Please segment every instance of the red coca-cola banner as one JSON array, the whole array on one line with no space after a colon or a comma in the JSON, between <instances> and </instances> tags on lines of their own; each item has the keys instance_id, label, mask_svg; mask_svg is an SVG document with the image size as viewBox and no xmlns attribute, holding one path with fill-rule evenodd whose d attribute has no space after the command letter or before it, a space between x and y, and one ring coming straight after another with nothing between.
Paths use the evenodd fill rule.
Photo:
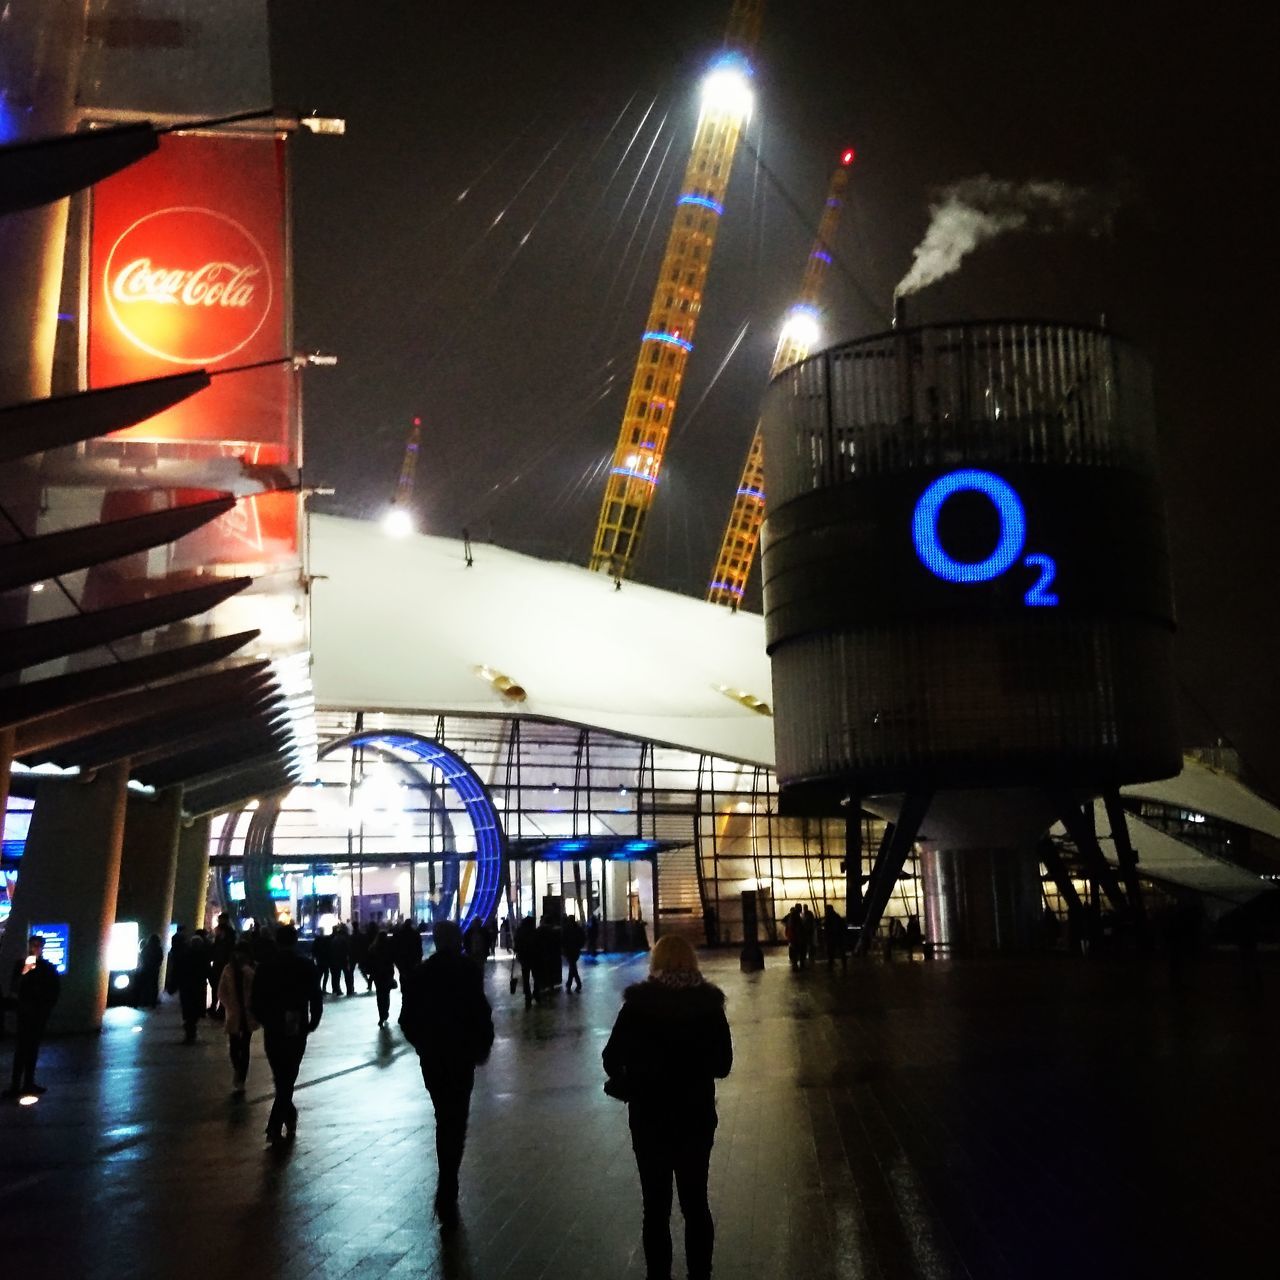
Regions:
<instances>
[{"instance_id":1,"label":"red coca-cola banner","mask_svg":"<svg viewBox=\"0 0 1280 1280\"><path fill-rule=\"evenodd\" d=\"M270 447L269 462L294 461L292 379L285 364L245 369L290 355L286 287L286 217L283 143L276 138L170 135L162 138L158 152L94 187L90 266L88 366L89 386L99 387L201 367L216 375L212 386L186 403L117 435L132 440L243 443Z\"/></svg>"}]
</instances>

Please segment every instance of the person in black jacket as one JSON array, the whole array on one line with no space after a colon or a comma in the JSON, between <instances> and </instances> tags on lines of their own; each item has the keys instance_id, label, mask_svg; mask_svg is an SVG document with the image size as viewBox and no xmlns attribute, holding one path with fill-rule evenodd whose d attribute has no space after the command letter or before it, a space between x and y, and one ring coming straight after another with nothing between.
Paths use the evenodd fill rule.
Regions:
<instances>
[{"instance_id":1,"label":"person in black jacket","mask_svg":"<svg viewBox=\"0 0 1280 1280\"><path fill-rule=\"evenodd\" d=\"M393 951L394 947L392 936L389 932L384 931L374 936L368 948L366 962L369 979L375 988L379 1027L386 1026L390 1009L390 994L396 987Z\"/></svg>"},{"instance_id":2,"label":"person in black jacket","mask_svg":"<svg viewBox=\"0 0 1280 1280\"><path fill-rule=\"evenodd\" d=\"M207 1015L207 985L210 968L210 950L204 929L198 929L188 940L180 955L178 974L178 986L184 1030L184 1043L192 1044L196 1043L196 1030L199 1020Z\"/></svg>"},{"instance_id":3,"label":"person in black jacket","mask_svg":"<svg viewBox=\"0 0 1280 1280\"><path fill-rule=\"evenodd\" d=\"M534 997L529 983L534 970L537 935L537 926L531 913L522 919L516 929L513 942L515 958L520 970L521 980L526 1008L531 1007Z\"/></svg>"},{"instance_id":4,"label":"person in black jacket","mask_svg":"<svg viewBox=\"0 0 1280 1280\"><path fill-rule=\"evenodd\" d=\"M565 983L566 992L573 990L575 982L577 991L582 992L582 983L578 968L578 962L587 937L581 925L574 916L568 916L562 930L562 946L563 954L568 964L568 973Z\"/></svg>"},{"instance_id":5,"label":"person in black jacket","mask_svg":"<svg viewBox=\"0 0 1280 1280\"><path fill-rule=\"evenodd\" d=\"M297 951L297 930L289 924L275 930L276 954L262 961L255 973L250 998L251 1013L264 1030L264 1046L275 1084L275 1097L266 1128L266 1136L273 1142L283 1137L292 1138L296 1132L297 1110L293 1102L293 1092L309 1036L319 1025L323 1010L320 975L313 961Z\"/></svg>"},{"instance_id":6,"label":"person in black jacket","mask_svg":"<svg viewBox=\"0 0 1280 1280\"><path fill-rule=\"evenodd\" d=\"M714 1230L707 1194L709 1163L717 1121L714 1080L728 1075L732 1065L732 1043L721 990L702 979L691 943L675 934L659 940L652 950L649 979L626 989L623 1005L603 1054L607 1093L628 1101L630 1126L643 1197L643 1244L649 1280L670 1280L672 1252L670 1220L673 1175L685 1224L686 1256L690 1280L710 1280Z\"/></svg>"},{"instance_id":7,"label":"person in black jacket","mask_svg":"<svg viewBox=\"0 0 1280 1280\"><path fill-rule=\"evenodd\" d=\"M456 923L441 920L434 929L435 952L405 976L400 1022L405 1037L418 1053L425 1085L435 1106L436 1144L439 1172L434 1209L443 1229L457 1226L458 1176L464 1149L475 1068L488 1060L494 1037L491 1007L484 993L482 972L462 954L462 935Z\"/></svg>"},{"instance_id":8,"label":"person in black jacket","mask_svg":"<svg viewBox=\"0 0 1280 1280\"><path fill-rule=\"evenodd\" d=\"M18 1098L24 1095L40 1095L46 1092L45 1087L36 1083L34 1077L41 1040L51 1012L60 995L60 978L54 965L42 957L46 938L37 934L30 936L27 960L15 965L13 986L14 1006L16 1010L16 1036L10 1088L2 1095L7 1098Z\"/></svg>"}]
</instances>

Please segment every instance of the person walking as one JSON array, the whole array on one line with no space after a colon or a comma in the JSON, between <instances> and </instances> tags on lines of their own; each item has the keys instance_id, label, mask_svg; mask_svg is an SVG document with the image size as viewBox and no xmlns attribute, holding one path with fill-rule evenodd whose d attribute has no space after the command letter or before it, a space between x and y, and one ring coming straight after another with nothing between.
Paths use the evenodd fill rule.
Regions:
<instances>
[{"instance_id":1,"label":"person walking","mask_svg":"<svg viewBox=\"0 0 1280 1280\"><path fill-rule=\"evenodd\" d=\"M264 1030L264 1046L275 1084L275 1096L266 1127L266 1135L271 1142L296 1135L297 1109L293 1102L293 1092L309 1036L320 1024L323 1008L319 971L313 961L297 951L297 931L291 924L276 929L276 953L261 963L255 973L249 1004L252 1015Z\"/></svg>"},{"instance_id":2,"label":"person walking","mask_svg":"<svg viewBox=\"0 0 1280 1280\"><path fill-rule=\"evenodd\" d=\"M533 916L529 914L521 920L516 930L513 942L516 962L519 966L526 1009L532 1005L534 997L531 988L531 978L534 966L537 940L537 928Z\"/></svg>"},{"instance_id":3,"label":"person walking","mask_svg":"<svg viewBox=\"0 0 1280 1280\"><path fill-rule=\"evenodd\" d=\"M325 934L323 926L317 926L314 935L312 943L311 957L318 970L320 986L322 993L327 990L332 968L332 956L333 946L331 937ZM336 986L333 994L338 994Z\"/></svg>"},{"instance_id":4,"label":"person walking","mask_svg":"<svg viewBox=\"0 0 1280 1280\"><path fill-rule=\"evenodd\" d=\"M393 952L394 946L392 935L386 930L375 936L369 947L366 961L371 981L375 991L378 1015L378 1027L386 1026L389 1016L391 991L396 990L395 968Z\"/></svg>"},{"instance_id":5,"label":"person walking","mask_svg":"<svg viewBox=\"0 0 1280 1280\"><path fill-rule=\"evenodd\" d=\"M178 987L184 1032L184 1043L193 1045L196 1041L196 1031L199 1020L207 1014L207 986L210 967L209 945L204 930L199 928L189 939L180 954L178 974Z\"/></svg>"},{"instance_id":6,"label":"person walking","mask_svg":"<svg viewBox=\"0 0 1280 1280\"><path fill-rule=\"evenodd\" d=\"M607 1078L606 1092L628 1102L630 1128L643 1198L642 1240L649 1280L670 1280L672 1253L670 1221L673 1176L685 1224L685 1248L689 1280L710 1280L715 1230L707 1196L710 1157L717 1123L714 1080L726 1077L732 1068L732 1042L721 990L703 979L692 944L676 934L658 939L651 954L649 979L629 987L602 1057Z\"/></svg>"},{"instance_id":7,"label":"person walking","mask_svg":"<svg viewBox=\"0 0 1280 1280\"><path fill-rule=\"evenodd\" d=\"M399 924L392 935L394 963L402 986L409 971L422 961L423 953L422 936L407 918Z\"/></svg>"},{"instance_id":8,"label":"person walking","mask_svg":"<svg viewBox=\"0 0 1280 1280\"><path fill-rule=\"evenodd\" d=\"M159 1002L160 976L164 958L164 949L159 935L152 933L140 948L137 1007L155 1008Z\"/></svg>"},{"instance_id":9,"label":"person walking","mask_svg":"<svg viewBox=\"0 0 1280 1280\"><path fill-rule=\"evenodd\" d=\"M236 943L231 957L221 972L218 991L218 1002L224 1013L224 1027L228 1040L229 1055L233 1070L233 1094L242 1094L245 1090L249 1065L252 1033L260 1026L251 1013L252 990L255 973L250 943L242 940Z\"/></svg>"},{"instance_id":10,"label":"person walking","mask_svg":"<svg viewBox=\"0 0 1280 1280\"><path fill-rule=\"evenodd\" d=\"M847 969L847 944L845 924L844 920L831 903L827 903L824 910L823 925L823 932L828 970L833 970L836 959L840 960L842 971Z\"/></svg>"},{"instance_id":11,"label":"person walking","mask_svg":"<svg viewBox=\"0 0 1280 1280\"><path fill-rule=\"evenodd\" d=\"M464 944L466 955L483 970L487 959L489 948L489 938L483 922L477 916L470 923L464 934Z\"/></svg>"},{"instance_id":12,"label":"person walking","mask_svg":"<svg viewBox=\"0 0 1280 1280\"><path fill-rule=\"evenodd\" d=\"M54 965L42 957L46 938L35 933L29 937L27 958L15 965L12 992L16 1012L15 1043L10 1088L3 1093L4 1098L20 1098L27 1095L43 1095L47 1089L35 1081L35 1074L41 1041L51 1013L60 995L60 978Z\"/></svg>"},{"instance_id":13,"label":"person walking","mask_svg":"<svg viewBox=\"0 0 1280 1280\"><path fill-rule=\"evenodd\" d=\"M462 954L462 935L456 923L442 920L434 928L435 952L406 976L399 1022L406 1038L418 1053L424 1081L435 1110L438 1177L434 1208L443 1230L454 1228L458 1220L459 1171L464 1151L469 1108L476 1067L487 1062L495 1036L491 1008L484 992L482 971Z\"/></svg>"},{"instance_id":14,"label":"person walking","mask_svg":"<svg viewBox=\"0 0 1280 1280\"><path fill-rule=\"evenodd\" d=\"M219 914L210 946L209 958L210 1016L220 1020L224 1015L217 994L223 969L230 960L235 948L237 933L227 913L223 912Z\"/></svg>"},{"instance_id":15,"label":"person walking","mask_svg":"<svg viewBox=\"0 0 1280 1280\"><path fill-rule=\"evenodd\" d=\"M331 987L334 995L340 995L344 990L347 996L354 996L353 969L351 958L351 938L346 925L340 921L334 925L330 942L330 963Z\"/></svg>"},{"instance_id":16,"label":"person walking","mask_svg":"<svg viewBox=\"0 0 1280 1280\"><path fill-rule=\"evenodd\" d=\"M589 913L586 929L587 952L593 957L597 956L600 930L600 917L594 910Z\"/></svg>"},{"instance_id":17,"label":"person walking","mask_svg":"<svg viewBox=\"0 0 1280 1280\"><path fill-rule=\"evenodd\" d=\"M562 931L562 952L568 964L568 972L565 982L566 993L574 989L576 982L576 991L581 992L582 984L578 969L578 962L587 937L581 925L574 916L568 916Z\"/></svg>"},{"instance_id":18,"label":"person walking","mask_svg":"<svg viewBox=\"0 0 1280 1280\"><path fill-rule=\"evenodd\" d=\"M189 940L184 925L178 923L172 937L167 959L164 988L166 994L172 996L178 993L180 976L185 949Z\"/></svg>"}]
</instances>

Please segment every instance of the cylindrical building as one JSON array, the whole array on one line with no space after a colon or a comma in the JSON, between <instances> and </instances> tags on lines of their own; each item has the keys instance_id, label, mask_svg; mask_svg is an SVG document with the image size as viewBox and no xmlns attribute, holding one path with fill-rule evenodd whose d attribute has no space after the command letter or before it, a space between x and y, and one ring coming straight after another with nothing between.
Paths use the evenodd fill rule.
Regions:
<instances>
[{"instance_id":1,"label":"cylindrical building","mask_svg":"<svg viewBox=\"0 0 1280 1280\"><path fill-rule=\"evenodd\" d=\"M822 810L844 798L910 791L1030 787L1089 792L1175 773L1179 767L1172 661L1173 611L1148 369L1127 343L1095 327L1019 321L966 323L897 330L826 351L780 374L765 401L764 430L769 511L763 538L764 599L773 681L779 783L797 800Z\"/></svg>"}]
</instances>

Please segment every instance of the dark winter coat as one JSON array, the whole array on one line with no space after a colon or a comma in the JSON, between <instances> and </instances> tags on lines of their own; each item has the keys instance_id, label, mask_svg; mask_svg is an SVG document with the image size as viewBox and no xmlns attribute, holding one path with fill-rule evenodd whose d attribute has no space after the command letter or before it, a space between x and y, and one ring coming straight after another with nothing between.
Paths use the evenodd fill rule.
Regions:
<instances>
[{"instance_id":1,"label":"dark winter coat","mask_svg":"<svg viewBox=\"0 0 1280 1280\"><path fill-rule=\"evenodd\" d=\"M14 1001L19 1029L41 1032L58 1000L60 992L60 978L54 965L40 956L31 968L24 972L22 960L16 965L13 985Z\"/></svg>"},{"instance_id":2,"label":"dark winter coat","mask_svg":"<svg viewBox=\"0 0 1280 1280\"><path fill-rule=\"evenodd\" d=\"M579 958L586 940L586 935L581 925L575 920L568 920L562 928L562 947L565 958L575 962Z\"/></svg>"},{"instance_id":3,"label":"dark winter coat","mask_svg":"<svg viewBox=\"0 0 1280 1280\"><path fill-rule=\"evenodd\" d=\"M732 1043L721 990L705 981L680 989L651 979L626 988L623 1005L603 1054L604 1069L613 1082L620 1083L630 1104L632 1125L652 1121L675 1125L716 1124L714 1080L728 1075L732 1066Z\"/></svg>"},{"instance_id":4,"label":"dark winter coat","mask_svg":"<svg viewBox=\"0 0 1280 1280\"><path fill-rule=\"evenodd\" d=\"M537 927L531 917L526 917L521 920L516 929L514 937L514 950L517 958L521 964L529 964L533 963L537 937Z\"/></svg>"},{"instance_id":5,"label":"dark winter coat","mask_svg":"<svg viewBox=\"0 0 1280 1280\"><path fill-rule=\"evenodd\" d=\"M263 961L256 970L249 1001L252 1014L268 1036L303 1036L316 1029L321 1019L323 1007L319 970L311 959L288 947L282 947L276 955Z\"/></svg>"},{"instance_id":6,"label":"dark winter coat","mask_svg":"<svg viewBox=\"0 0 1280 1280\"><path fill-rule=\"evenodd\" d=\"M474 963L455 953L439 950L405 976L399 1024L407 1040L417 1050L425 1074L429 1077L464 1077L488 1059L495 1036L490 1005L484 993L482 973Z\"/></svg>"}]
</instances>

